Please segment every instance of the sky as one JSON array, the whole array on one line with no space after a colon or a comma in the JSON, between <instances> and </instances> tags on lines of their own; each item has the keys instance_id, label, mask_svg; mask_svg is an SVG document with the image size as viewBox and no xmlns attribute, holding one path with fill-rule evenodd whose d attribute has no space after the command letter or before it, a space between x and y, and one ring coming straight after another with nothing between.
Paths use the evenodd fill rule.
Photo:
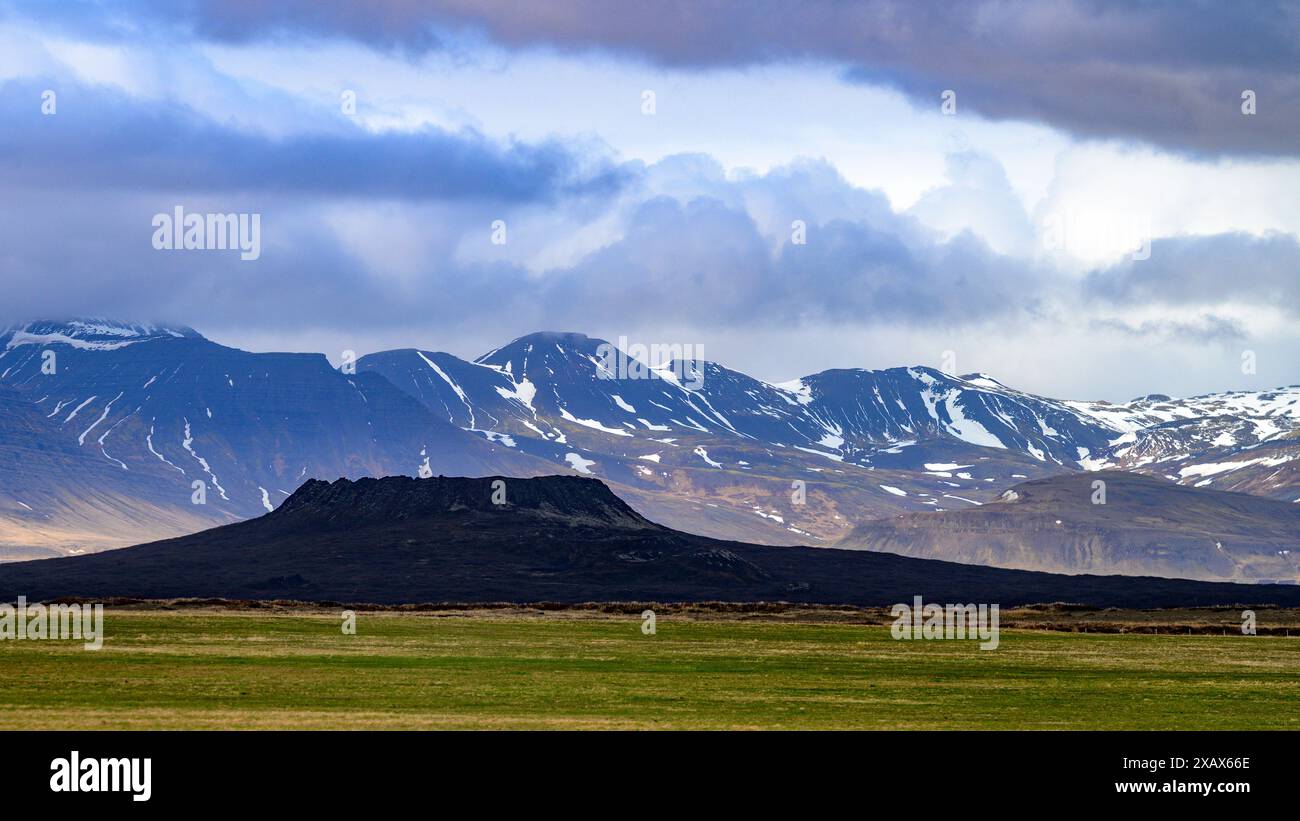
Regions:
<instances>
[{"instance_id":1,"label":"sky","mask_svg":"<svg viewBox=\"0 0 1300 821\"><path fill-rule=\"evenodd\" d=\"M92 316L188 324L216 341L250 350L358 352L413 346L472 358L533 330L576 331L631 343L691 344L709 359L776 383L829 368L951 364L1050 397L1122 400L1154 392L1178 395L1300 384L1300 4L1069 0L937 2L551 2L370 0L14 2L0 3L0 320ZM182 213L259 215L259 251L158 248L157 216Z\"/></svg>"}]
</instances>

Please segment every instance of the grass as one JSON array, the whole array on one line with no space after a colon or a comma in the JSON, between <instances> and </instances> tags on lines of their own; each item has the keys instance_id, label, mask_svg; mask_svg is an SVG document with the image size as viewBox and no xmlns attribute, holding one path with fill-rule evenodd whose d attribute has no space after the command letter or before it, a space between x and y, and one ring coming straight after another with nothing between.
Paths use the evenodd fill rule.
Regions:
<instances>
[{"instance_id":1,"label":"grass","mask_svg":"<svg viewBox=\"0 0 1300 821\"><path fill-rule=\"evenodd\" d=\"M642 635L637 615L506 612L357 614L357 635L342 635L338 613L108 610L103 650L87 653L78 642L0 641L0 729L179 728L470 728L552 729L631 728L714 729L1300 729L1300 640L1278 636L1105 634L1003 629L999 650L981 652L973 641L892 641L888 627L861 624L694 618L661 613L656 636Z\"/></svg>"}]
</instances>

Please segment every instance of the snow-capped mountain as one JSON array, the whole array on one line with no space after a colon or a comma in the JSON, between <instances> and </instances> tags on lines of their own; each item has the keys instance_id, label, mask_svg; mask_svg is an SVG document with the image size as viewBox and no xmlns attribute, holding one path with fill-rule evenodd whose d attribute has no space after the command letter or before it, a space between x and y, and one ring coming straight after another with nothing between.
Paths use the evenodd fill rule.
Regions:
<instances>
[{"instance_id":1,"label":"snow-capped mountain","mask_svg":"<svg viewBox=\"0 0 1300 821\"><path fill-rule=\"evenodd\" d=\"M1051 399L1016 390L984 374L951 375L928 367L832 370L772 385L712 362L674 359L642 364L599 339L572 333L531 333L470 361L445 353L410 348L367 355L343 373L318 354L247 353L215 344L189 328L75 320L29 323L0 333L0 384L28 403L83 457L122 472L162 481L177 504L189 505L192 481L204 481L213 515L247 518L272 508L308 478L418 473L535 475L552 471L598 476L652 520L706 535L769 543L832 544L859 522L903 512L970 508L995 499L1012 484L1064 473L1109 468L1140 471L1189 485L1242 490L1291 502L1300 497L1300 388L1228 393L1178 400L1154 394L1123 404Z\"/></svg>"},{"instance_id":2,"label":"snow-capped mountain","mask_svg":"<svg viewBox=\"0 0 1300 821\"><path fill-rule=\"evenodd\" d=\"M1123 405L1088 405L1086 410L1119 432L1106 451L1081 463L1087 469L1119 468L1159 475L1182 484L1248 492L1293 502L1300 501L1300 385L1260 391L1237 391L1180 399L1155 394Z\"/></svg>"},{"instance_id":3,"label":"snow-capped mountain","mask_svg":"<svg viewBox=\"0 0 1300 821\"><path fill-rule=\"evenodd\" d=\"M924 440L945 438L971 446L1009 450L1046 462L1072 466L1115 436L1115 431L1061 403L1008 389L982 374L956 378L928 368L898 368L882 371L832 370L780 385L769 384L706 361L642 368L639 376L616 377L597 354L607 343L578 334L541 333L523 337L468 364L448 354L411 350L386 352L361 358L358 370L379 372L454 424L483 431L514 433L565 443L570 432L588 430L601 436L662 442L669 433L692 437L701 435L780 448L797 448L832 461L868 464L873 455Z\"/></svg>"},{"instance_id":4,"label":"snow-capped mountain","mask_svg":"<svg viewBox=\"0 0 1300 821\"><path fill-rule=\"evenodd\" d=\"M414 399L374 373L343 375L320 354L249 353L215 344L190 329L78 320L66 322L37 322L0 332L0 384L38 411L47 424L44 436L109 470L113 477L150 482L149 504L178 512L181 522L195 517L232 521L268 512L308 478L429 473L482 475L503 472L529 475L546 469L518 453L492 444L434 416ZM23 496L23 487L5 490L36 512L58 519L58 498L48 493ZM53 484L75 482L78 470L70 470ZM155 535L174 535L175 528L161 527ZM72 537L67 549L79 549Z\"/></svg>"},{"instance_id":5,"label":"snow-capped mountain","mask_svg":"<svg viewBox=\"0 0 1300 821\"><path fill-rule=\"evenodd\" d=\"M661 441L667 431L689 436L700 434L800 449L836 461L868 462L872 454L924 439L948 438L971 445L1009 450L1071 467L1094 450L1104 448L1116 434L1105 425L1061 403L1012 390L983 375L950 376L930 368L897 368L883 371L833 370L774 386L711 362L675 362L641 369L640 375L619 377L599 355L606 342L579 334L540 333L523 337L476 360L473 368L450 354L394 350L361 358L359 370L376 370L461 427L516 432L562 442L573 425L608 436Z\"/></svg>"},{"instance_id":6,"label":"snow-capped mountain","mask_svg":"<svg viewBox=\"0 0 1300 821\"><path fill-rule=\"evenodd\" d=\"M450 423L576 471L613 481L653 518L709 534L763 541L831 541L854 521L901 511L959 509L989 501L1018 481L1071 471L1119 467L1163 475L1186 484L1203 483L1207 472L1226 489L1242 489L1291 501L1300 494L1300 478L1276 469L1296 457L1296 389L1215 395L1179 401L1155 395L1122 404L1048 399L1011 388L984 374L951 375L926 367L831 370L774 386L711 362L665 362L624 373L610 367L608 343L579 334L539 333L522 337L471 362L443 353L402 349L361 358L358 370L379 372ZM792 483L800 479L817 504L791 502Z\"/></svg>"},{"instance_id":7,"label":"snow-capped mountain","mask_svg":"<svg viewBox=\"0 0 1300 821\"><path fill-rule=\"evenodd\" d=\"M29 345L43 348L54 345L65 345L75 349L106 351L120 349L143 342L161 339L200 339L200 335L191 328L180 326L160 326L152 324L124 323L106 319L74 319L62 321L38 321L3 329L5 348L11 349Z\"/></svg>"}]
</instances>

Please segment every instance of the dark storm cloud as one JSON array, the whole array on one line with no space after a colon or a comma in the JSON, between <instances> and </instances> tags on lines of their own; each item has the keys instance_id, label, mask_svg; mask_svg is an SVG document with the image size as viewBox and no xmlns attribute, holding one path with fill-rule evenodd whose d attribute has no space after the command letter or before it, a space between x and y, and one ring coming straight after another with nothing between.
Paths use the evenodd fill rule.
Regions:
<instances>
[{"instance_id":1,"label":"dark storm cloud","mask_svg":"<svg viewBox=\"0 0 1300 821\"><path fill-rule=\"evenodd\" d=\"M538 144L498 143L472 131L449 132L427 127L418 131L371 133L342 121L312 133L274 138L221 125L176 102L145 102L106 87L89 88L58 82L11 81L0 85L0 179L10 185L84 189L221 191L258 190L372 198L455 200L486 199L514 202L549 202L565 196L614 194L629 178L627 169L553 141ZM57 115L43 116L40 109L41 92L47 88L58 91Z\"/></svg>"},{"instance_id":2,"label":"dark storm cloud","mask_svg":"<svg viewBox=\"0 0 1300 821\"><path fill-rule=\"evenodd\" d=\"M827 61L844 67L847 78L896 86L924 106L937 106L942 90L958 92L958 109L993 118L1043 122L1086 137L1133 138L1180 151L1208 154L1289 155L1300 153L1300 7L1280 0L1234 3L1181 0L1031 0L959 3L907 0L778 2L774 0L707 0L628 3L587 0L542 3L513 0L377 0L363 4L338 0L220 0L160 0L156 2L89 4L16 3L18 14L108 37L158 25L187 36L233 42L295 37L343 37L380 49L416 54L446 46L446 33L481 32L507 47L541 47L620 54L681 68L711 68L796 60ZM1242 115L1240 94L1248 88L1257 94L1257 114Z\"/></svg>"}]
</instances>

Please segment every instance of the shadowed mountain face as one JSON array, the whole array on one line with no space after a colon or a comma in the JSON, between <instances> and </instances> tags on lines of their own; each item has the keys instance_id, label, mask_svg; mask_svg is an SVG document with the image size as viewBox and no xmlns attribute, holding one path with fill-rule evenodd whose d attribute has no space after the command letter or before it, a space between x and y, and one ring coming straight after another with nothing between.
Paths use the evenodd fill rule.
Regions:
<instances>
[{"instance_id":1,"label":"shadowed mountain face","mask_svg":"<svg viewBox=\"0 0 1300 821\"><path fill-rule=\"evenodd\" d=\"M249 353L212 343L188 328L165 328L98 321L72 321L32 324L0 333L0 400L6 413L0 420L0 452L28 453L21 471L0 477L0 560L28 554L33 546L65 554L128 545L255 516L274 508L307 478L401 474L535 474L549 471L549 465L448 424L376 373L341 374L321 354ZM43 523L39 533L26 524Z\"/></svg>"},{"instance_id":2,"label":"shadowed mountain face","mask_svg":"<svg viewBox=\"0 0 1300 821\"><path fill-rule=\"evenodd\" d=\"M1055 601L1130 607L1225 604L1300 604L1300 586L1214 584L1170 579L1057 575L963 565L859 551L801 547L770 547L720 541L673 531L644 519L596 480L573 477L482 479L392 477L306 483L272 514L190 536L105 553L0 566L0 601L24 595L33 600L65 596L204 597L393 603L452 601L780 601L887 606L920 595L930 601L1016 604Z\"/></svg>"},{"instance_id":3,"label":"shadowed mountain face","mask_svg":"<svg viewBox=\"0 0 1300 821\"><path fill-rule=\"evenodd\" d=\"M859 525L838 546L950 561L1063 573L1100 572L1219 580L1300 581L1300 565L1294 552L1300 547L1300 506L1241 493L1196 489L1141 475L1106 471L1059 476L1020 484L1004 492L998 501L968 510L900 515Z\"/></svg>"},{"instance_id":4,"label":"shadowed mountain face","mask_svg":"<svg viewBox=\"0 0 1300 821\"><path fill-rule=\"evenodd\" d=\"M565 477L525 480L498 477L475 479L441 477L424 481L400 477L329 482L314 480L307 482L282 505L275 519L304 527L334 530L437 519L490 529L504 524L514 527L558 527L570 533L585 527L669 532L645 519L599 481Z\"/></svg>"},{"instance_id":5,"label":"shadowed mountain face","mask_svg":"<svg viewBox=\"0 0 1300 821\"><path fill-rule=\"evenodd\" d=\"M91 453L36 406L12 390L0 385L0 560L16 560L85 552L155 539L160 531L178 534L191 532L238 520L217 507L178 504L174 484L165 477L143 471L127 471Z\"/></svg>"}]
</instances>

